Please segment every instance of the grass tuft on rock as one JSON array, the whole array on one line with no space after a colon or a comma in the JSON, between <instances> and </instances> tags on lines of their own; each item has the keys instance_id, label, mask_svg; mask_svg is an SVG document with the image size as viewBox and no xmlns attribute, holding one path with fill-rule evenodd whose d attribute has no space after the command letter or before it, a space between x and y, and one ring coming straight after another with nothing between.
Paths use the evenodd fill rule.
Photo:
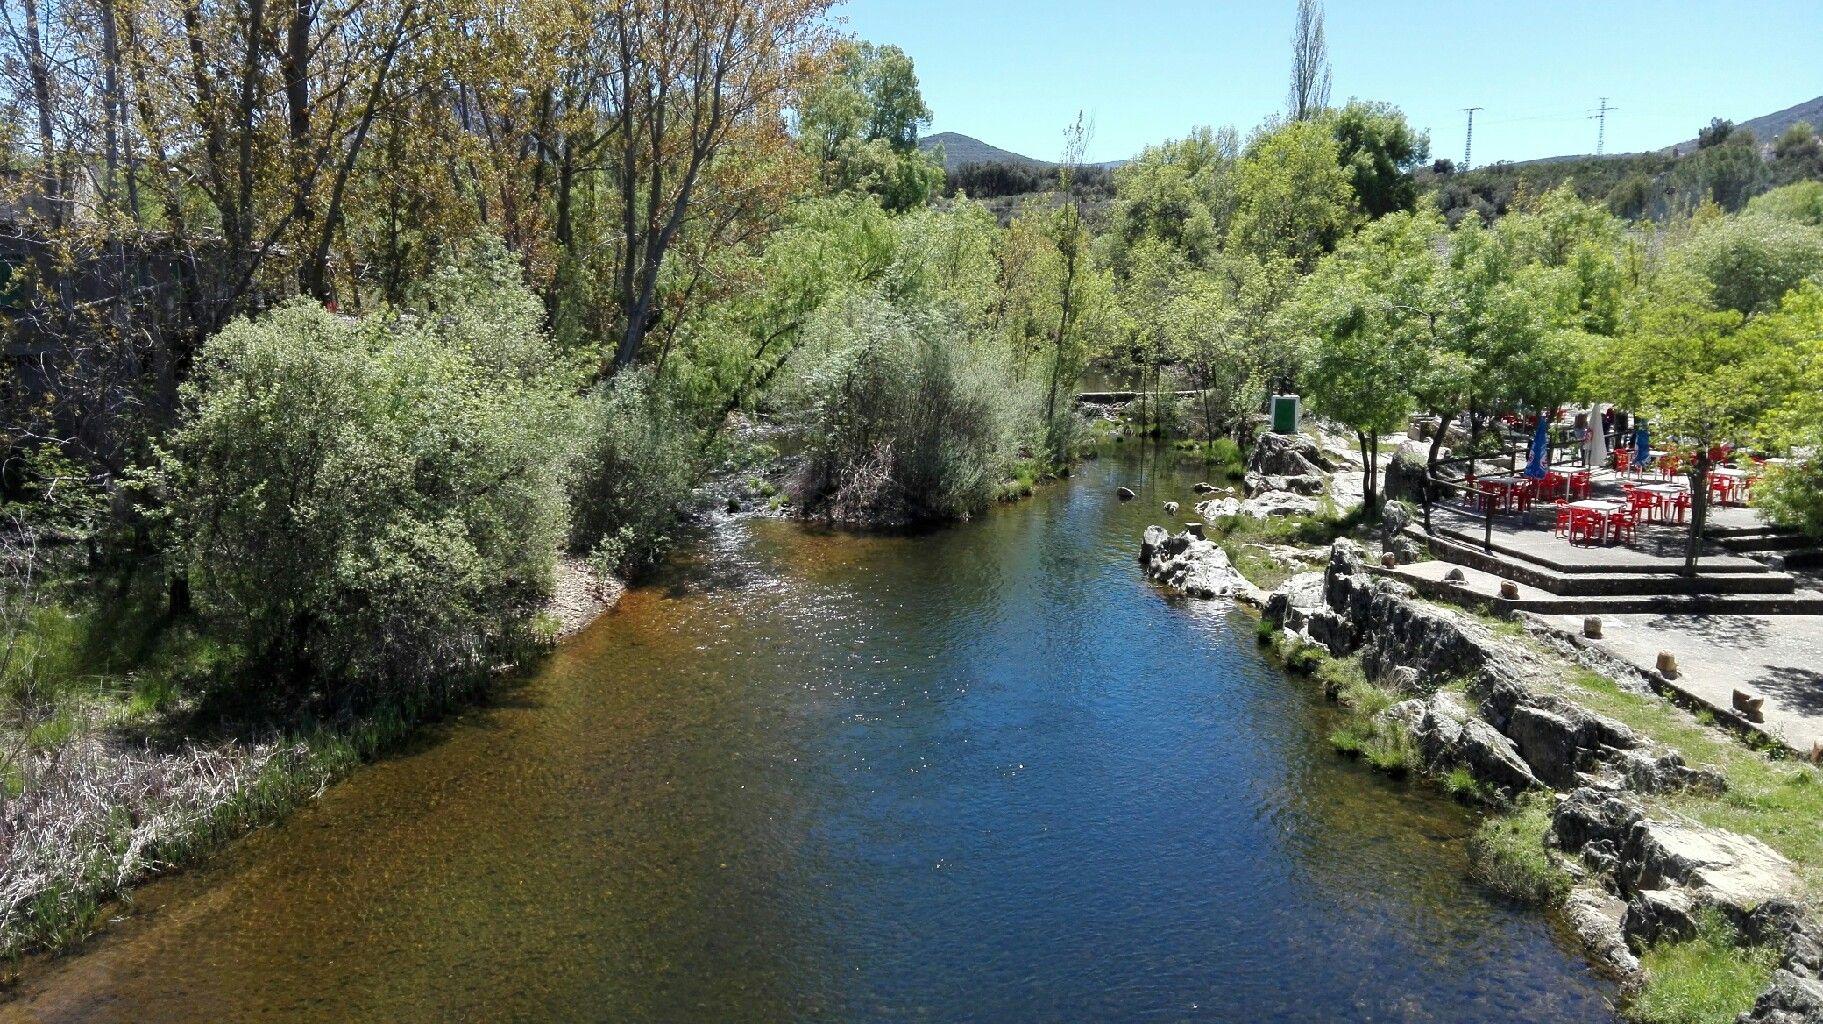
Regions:
<instances>
[{"instance_id":1,"label":"grass tuft on rock","mask_svg":"<svg viewBox=\"0 0 1823 1024\"><path fill-rule=\"evenodd\" d=\"M1685 942L1659 942L1640 957L1647 977L1644 990L1626 1009L1627 1018L1645 1024L1727 1024L1752 1007L1759 993L1767 986L1777 960L1777 951L1768 946L1741 946L1738 932L1719 911L1712 908L1700 912L1696 936Z\"/></svg>"},{"instance_id":2,"label":"grass tuft on rock","mask_svg":"<svg viewBox=\"0 0 1823 1024\"><path fill-rule=\"evenodd\" d=\"M1552 807L1548 797L1542 794L1533 794L1519 802L1510 813L1486 819L1470 839L1468 845L1471 875L1497 892L1525 903L1548 904L1561 899L1571 888L1571 877L1552 857L1544 842L1551 828Z\"/></svg>"}]
</instances>

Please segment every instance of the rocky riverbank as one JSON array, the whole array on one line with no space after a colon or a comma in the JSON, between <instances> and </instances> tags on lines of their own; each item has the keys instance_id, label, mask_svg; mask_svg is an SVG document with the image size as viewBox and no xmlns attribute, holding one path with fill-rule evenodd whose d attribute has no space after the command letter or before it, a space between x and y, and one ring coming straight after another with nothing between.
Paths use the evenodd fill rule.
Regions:
<instances>
[{"instance_id":1,"label":"rocky riverbank","mask_svg":"<svg viewBox=\"0 0 1823 1024\"><path fill-rule=\"evenodd\" d=\"M1713 766L1688 764L1676 749L1579 703L1560 683L1565 666L1533 645L1504 637L1469 616L1428 604L1402 583L1373 574L1361 547L1346 539L1335 542L1324 571L1295 576L1268 597L1266 621L1335 658L1358 656L1368 677L1397 691L1400 699L1377 714L1382 723L1407 735L1428 775L1467 772L1502 805L1532 791L1556 794L1548 841L1551 854L1576 880L1561 909L1594 960L1635 990L1646 981L1637 952L1661 941L1692 938L1704 911L1720 912L1744 943L1779 951L1771 983L1742 1021L1770 1024L1823 1020L1823 938L1793 863L1759 839L1665 814L1653 797L1671 793L1723 794L1728 780Z\"/></svg>"}]
</instances>

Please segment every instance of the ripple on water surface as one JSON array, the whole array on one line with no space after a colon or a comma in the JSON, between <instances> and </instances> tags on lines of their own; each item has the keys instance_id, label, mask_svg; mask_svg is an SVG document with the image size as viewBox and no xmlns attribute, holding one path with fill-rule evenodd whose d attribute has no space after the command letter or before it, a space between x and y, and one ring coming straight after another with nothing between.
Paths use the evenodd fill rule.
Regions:
<instances>
[{"instance_id":1,"label":"ripple on water surface","mask_svg":"<svg viewBox=\"0 0 1823 1024\"><path fill-rule=\"evenodd\" d=\"M668 574L496 700L340 786L281 827L253 836L211 867L142 888L131 914L88 950L38 973L0 1016L23 1020L1180 1021L1607 1021L1610 993L1537 917L1492 901L1465 881L1461 838L1473 823L1460 807L1380 780L1326 751L1332 711L1260 659L1247 618L1222 606L1173 604L1141 581L1131 556L1139 533L1167 498L1188 501L1191 477L1134 452L960 528L914 537L850 537L760 521L707 535ZM1114 484L1135 486L1139 500L1116 503Z\"/></svg>"}]
</instances>

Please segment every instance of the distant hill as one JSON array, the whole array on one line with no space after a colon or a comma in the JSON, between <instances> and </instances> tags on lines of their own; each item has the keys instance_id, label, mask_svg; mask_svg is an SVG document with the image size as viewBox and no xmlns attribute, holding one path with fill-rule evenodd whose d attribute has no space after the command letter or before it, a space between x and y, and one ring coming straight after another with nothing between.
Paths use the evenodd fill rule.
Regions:
<instances>
[{"instance_id":1,"label":"distant hill","mask_svg":"<svg viewBox=\"0 0 1823 1024\"><path fill-rule=\"evenodd\" d=\"M1823 95L1779 111L1749 120L1736 123L1736 128L1751 131L1757 140L1763 144L1772 142L1791 125L1801 121L1809 122L1813 127L1823 128ZM1673 147L1667 147L1665 152L1675 149L1681 152L1689 152L1697 147L1697 141L1693 138Z\"/></svg>"},{"instance_id":2,"label":"distant hill","mask_svg":"<svg viewBox=\"0 0 1823 1024\"><path fill-rule=\"evenodd\" d=\"M919 148L927 151L939 145L944 148L946 171L953 171L966 164L996 162L1010 163L1042 169L1054 166L1051 162L1042 161L995 147L972 137L952 132L945 132L919 139Z\"/></svg>"},{"instance_id":3,"label":"distant hill","mask_svg":"<svg viewBox=\"0 0 1823 1024\"><path fill-rule=\"evenodd\" d=\"M987 163L1008 163L1040 170L1056 167L1054 162L1036 159L996 147L969 136L952 132L945 132L919 139L919 148L927 151L939 145L944 146L946 171L953 172L965 165ZM1126 164L1126 159L1087 164L1083 166L1112 170Z\"/></svg>"}]
</instances>

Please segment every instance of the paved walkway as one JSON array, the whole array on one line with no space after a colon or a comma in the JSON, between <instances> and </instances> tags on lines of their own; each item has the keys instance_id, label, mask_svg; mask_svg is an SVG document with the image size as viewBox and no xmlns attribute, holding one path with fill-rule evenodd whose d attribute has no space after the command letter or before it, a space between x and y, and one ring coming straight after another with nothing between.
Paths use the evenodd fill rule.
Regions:
<instances>
[{"instance_id":1,"label":"paved walkway","mask_svg":"<svg viewBox=\"0 0 1823 1024\"><path fill-rule=\"evenodd\" d=\"M1802 754L1823 743L1823 616L1689 615L1603 614L1603 639L1583 642L1648 672L1655 670L1658 652L1667 651L1676 656L1681 674L1670 684L1714 708L1732 713L1732 693L1738 686L1765 697L1765 721L1760 727ZM1543 616L1551 624L1580 636L1583 623L1580 616Z\"/></svg>"}]
</instances>

